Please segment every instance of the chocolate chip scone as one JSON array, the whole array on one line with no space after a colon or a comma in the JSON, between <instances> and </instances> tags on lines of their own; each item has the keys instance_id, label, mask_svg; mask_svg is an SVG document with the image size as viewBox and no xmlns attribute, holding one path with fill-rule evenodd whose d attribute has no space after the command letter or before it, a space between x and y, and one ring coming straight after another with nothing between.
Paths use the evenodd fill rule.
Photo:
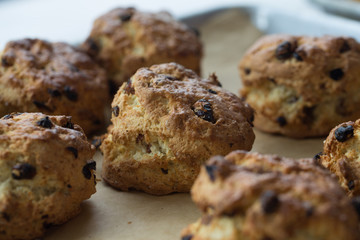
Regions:
<instances>
[{"instance_id":1,"label":"chocolate chip scone","mask_svg":"<svg viewBox=\"0 0 360 240\"><path fill-rule=\"evenodd\" d=\"M279 35L270 35L260 39L250 48L241 61L239 67L240 73L243 83L243 89L239 92L256 111L254 124L258 129L272 133L277 133L297 138L321 136L326 136L331 129L339 123L360 118L360 91L360 44L351 38L326 36L322 37L314 37Z\"/></svg>"},{"instance_id":2,"label":"chocolate chip scone","mask_svg":"<svg viewBox=\"0 0 360 240\"><path fill-rule=\"evenodd\" d=\"M113 101L112 106L113 113L112 120L113 125L101 146L104 156L102 172L103 179L111 185L124 191L135 189L158 195L167 194L173 192L189 192L202 164L212 155L221 154L226 154L235 149L251 149L255 137L252 128L253 110L245 103L235 95L219 87L216 76L212 75L207 79L201 79L192 71L174 63L170 63L139 69L131 79L120 88Z\"/></svg>"},{"instance_id":3,"label":"chocolate chip scone","mask_svg":"<svg viewBox=\"0 0 360 240\"><path fill-rule=\"evenodd\" d=\"M248 153L244 151L235 151L225 157L219 156L212 157L201 169L200 173L191 190L193 200L203 212L202 218L195 223L188 226L182 233L182 240L208 240L212 239L221 240L229 239L236 240L263 240L267 239L278 240L317 240L360 239L360 233L358 227L358 216L353 205L335 179L324 169L318 166L312 159L294 160L271 155L262 155L255 153Z\"/></svg>"},{"instance_id":4,"label":"chocolate chip scone","mask_svg":"<svg viewBox=\"0 0 360 240\"><path fill-rule=\"evenodd\" d=\"M61 116L49 116L39 113L19 113L4 116L0 121L0 239L4 240L23 239L32 239L42 236L49 225L62 224L79 213L81 202L89 198L95 191L95 163L92 159L95 152L94 147L88 143L85 135L79 126L71 122L71 117Z\"/></svg>"},{"instance_id":5,"label":"chocolate chip scone","mask_svg":"<svg viewBox=\"0 0 360 240\"><path fill-rule=\"evenodd\" d=\"M87 40L83 43L82 47L102 65L106 70L112 87L115 94L121 84L129 79L140 67L148 67L155 64L171 62L176 62L199 73L200 71L200 62L202 55L202 45L198 37L198 33L184 24L177 21L167 12L151 13L142 12L138 11L133 8L117 8L107 13L95 20L92 30Z\"/></svg>"},{"instance_id":6,"label":"chocolate chip scone","mask_svg":"<svg viewBox=\"0 0 360 240\"><path fill-rule=\"evenodd\" d=\"M72 116L74 122L80 125L88 135L89 134L104 128L105 120L104 110L108 100L108 88L106 80L105 72L86 54L65 43L52 43L36 39L24 39L22 40L9 42L0 54L1 63L0 66L0 116L15 112L42 112L47 114Z\"/></svg>"},{"instance_id":7,"label":"chocolate chip scone","mask_svg":"<svg viewBox=\"0 0 360 240\"><path fill-rule=\"evenodd\" d=\"M324 143L324 147L323 152L318 155L317 156L323 166L328 169L337 176L340 184L345 190L349 197L360 196L360 123L360 119L354 122L348 121L337 126L332 130Z\"/></svg>"}]
</instances>

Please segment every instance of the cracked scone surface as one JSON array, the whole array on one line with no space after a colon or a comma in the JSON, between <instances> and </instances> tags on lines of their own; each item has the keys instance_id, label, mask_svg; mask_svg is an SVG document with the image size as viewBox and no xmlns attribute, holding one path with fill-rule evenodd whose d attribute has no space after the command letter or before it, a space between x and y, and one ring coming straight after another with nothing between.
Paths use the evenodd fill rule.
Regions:
<instances>
[{"instance_id":1,"label":"cracked scone surface","mask_svg":"<svg viewBox=\"0 0 360 240\"><path fill-rule=\"evenodd\" d=\"M243 89L239 92L256 111L254 124L258 129L272 133L276 133L299 138L305 137L326 136L331 129L339 123L360 118L360 109L356 106L360 105L360 95L358 90L360 86L360 44L351 38L326 36L322 37L315 37L280 35L269 35L258 40L247 52L239 64L240 75L243 83Z\"/></svg>"},{"instance_id":2,"label":"cracked scone surface","mask_svg":"<svg viewBox=\"0 0 360 240\"><path fill-rule=\"evenodd\" d=\"M176 62L199 73L200 73L200 62L202 55L202 45L195 31L184 24L175 20L168 12L150 13L137 11L133 8L117 8L105 14L94 21L93 28L87 40L83 43L82 47L107 70L108 77L111 81L114 88L114 94L122 83L127 81L140 67L150 67L150 65L171 62Z\"/></svg>"},{"instance_id":3,"label":"cracked scone surface","mask_svg":"<svg viewBox=\"0 0 360 240\"><path fill-rule=\"evenodd\" d=\"M318 158L323 166L328 169L337 176L340 184L350 197L360 196L360 148L359 150L360 142L360 120L356 120L355 122L350 121L341 124L332 129L324 144L323 152L317 155Z\"/></svg>"},{"instance_id":4,"label":"cracked scone surface","mask_svg":"<svg viewBox=\"0 0 360 240\"><path fill-rule=\"evenodd\" d=\"M6 240L19 239L32 239L42 236L48 226L63 223L80 213L80 205L82 201L88 199L95 191L95 177L94 173L95 163L92 159L95 152L94 147L88 143L85 135L79 126L72 124L70 117L60 116L49 116L39 113L9 114L0 119L0 239Z\"/></svg>"},{"instance_id":5,"label":"cracked scone surface","mask_svg":"<svg viewBox=\"0 0 360 240\"><path fill-rule=\"evenodd\" d=\"M89 134L104 128L105 120L104 110L108 100L108 87L104 70L102 69L86 54L65 43L52 43L37 39L25 39L9 42L0 54L1 63L0 66L0 116L15 112L42 112L47 114L72 116L74 122L80 125L88 135Z\"/></svg>"},{"instance_id":6,"label":"cracked scone surface","mask_svg":"<svg viewBox=\"0 0 360 240\"><path fill-rule=\"evenodd\" d=\"M170 63L139 69L131 79L120 88L113 101L112 106L113 113L112 118L113 125L101 146L104 156L102 175L103 179L116 188L126 191L130 189L135 189L158 195L174 192L188 192L199 171L200 167L210 156L218 154L226 154L235 149L251 149L255 137L252 128L253 110L245 103L235 95L219 87L216 76L212 75L207 79L201 79L194 72L174 63Z\"/></svg>"},{"instance_id":7,"label":"cracked scone surface","mask_svg":"<svg viewBox=\"0 0 360 240\"><path fill-rule=\"evenodd\" d=\"M255 153L248 153L244 151L234 151L225 157L219 156L212 157L201 169L200 173L191 190L193 200L203 213L203 217L182 231L182 240L223 240L228 239L237 240L262 240L266 239L281 240L309 240L320 239L325 240L348 239L359 239L358 216L353 205L335 179L324 169L320 167L311 159L293 160L271 155L262 155Z\"/></svg>"}]
</instances>

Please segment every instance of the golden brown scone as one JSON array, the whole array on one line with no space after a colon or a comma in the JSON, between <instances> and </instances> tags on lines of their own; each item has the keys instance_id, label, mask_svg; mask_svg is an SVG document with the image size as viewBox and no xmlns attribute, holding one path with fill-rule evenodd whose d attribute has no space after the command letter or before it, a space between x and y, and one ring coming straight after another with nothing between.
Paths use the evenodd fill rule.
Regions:
<instances>
[{"instance_id":1,"label":"golden brown scone","mask_svg":"<svg viewBox=\"0 0 360 240\"><path fill-rule=\"evenodd\" d=\"M349 197L360 196L360 125L360 120L343 123L337 126L331 131L324 144L324 148L322 153L318 155L321 164L335 174L338 178L340 184L346 191Z\"/></svg>"},{"instance_id":2,"label":"golden brown scone","mask_svg":"<svg viewBox=\"0 0 360 240\"><path fill-rule=\"evenodd\" d=\"M334 178L324 169L319 166L311 159L294 160L271 155L264 155L242 151L234 151L225 157L219 156L212 157L201 169L200 173L191 190L193 200L203 212L202 218L195 223L188 226L182 233L182 240L265 240L317 240L360 239L360 233L358 227L358 217L354 207Z\"/></svg>"},{"instance_id":3,"label":"golden brown scone","mask_svg":"<svg viewBox=\"0 0 360 240\"><path fill-rule=\"evenodd\" d=\"M327 36L321 37L315 37L280 35L269 35L260 39L250 48L241 61L239 67L240 73L243 83L243 89L239 92L256 111L254 126L261 130L272 133L277 133L296 138L326 136L333 127L342 122L360 118L360 94L358 90L360 86L360 45L353 38Z\"/></svg>"},{"instance_id":4,"label":"golden brown scone","mask_svg":"<svg viewBox=\"0 0 360 240\"><path fill-rule=\"evenodd\" d=\"M127 81L140 67L148 67L155 64L171 62L176 62L199 73L200 73L200 62L202 55L202 45L195 31L184 24L177 21L167 12L151 13L142 12L138 11L133 8L117 8L107 13L95 20L91 33L87 40L83 43L82 47L92 56L107 70L107 74L113 88L114 95L122 83Z\"/></svg>"},{"instance_id":5,"label":"golden brown scone","mask_svg":"<svg viewBox=\"0 0 360 240\"><path fill-rule=\"evenodd\" d=\"M212 155L221 154L226 154L235 149L251 149L255 137L252 128L251 122L253 115L253 110L235 95L217 86L218 82L215 75L211 75L208 79L201 79L192 71L174 63L170 63L139 69L129 82L124 84L115 96L112 105L113 112L112 121L113 125L101 146L104 156L102 175L105 181L114 187L122 190L135 189L149 193L159 195L175 192L189 192L202 164Z\"/></svg>"},{"instance_id":6,"label":"golden brown scone","mask_svg":"<svg viewBox=\"0 0 360 240\"><path fill-rule=\"evenodd\" d=\"M44 232L50 225L61 224L80 213L80 205L82 201L88 199L95 191L95 163L92 159L95 152L94 147L88 143L85 135L80 127L71 123L71 117L61 116L49 116L39 113L19 113L4 116L0 121L0 240L33 239L42 236Z\"/></svg>"},{"instance_id":7,"label":"golden brown scone","mask_svg":"<svg viewBox=\"0 0 360 240\"><path fill-rule=\"evenodd\" d=\"M73 121L81 126L87 134L93 133L95 131L104 128L105 120L104 110L108 100L108 88L105 73L89 56L65 43L52 43L37 39L24 39L22 40L9 42L0 54L1 63L0 66L0 116L15 112L42 112L48 114L73 116Z\"/></svg>"}]
</instances>

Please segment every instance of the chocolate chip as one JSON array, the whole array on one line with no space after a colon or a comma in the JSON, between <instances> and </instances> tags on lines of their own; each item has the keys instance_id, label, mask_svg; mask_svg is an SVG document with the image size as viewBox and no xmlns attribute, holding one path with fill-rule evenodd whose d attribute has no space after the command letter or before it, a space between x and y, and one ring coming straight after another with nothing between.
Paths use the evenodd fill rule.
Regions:
<instances>
[{"instance_id":1,"label":"chocolate chip","mask_svg":"<svg viewBox=\"0 0 360 240\"><path fill-rule=\"evenodd\" d=\"M88 163L83 167L82 172L85 178L87 179L91 179L92 175L91 169L92 170L96 170L96 162L94 161L92 161Z\"/></svg>"},{"instance_id":2,"label":"chocolate chip","mask_svg":"<svg viewBox=\"0 0 360 240\"><path fill-rule=\"evenodd\" d=\"M35 100L34 99L33 103L36 107L47 111L49 112L53 112L53 110L42 102Z\"/></svg>"},{"instance_id":3,"label":"chocolate chip","mask_svg":"<svg viewBox=\"0 0 360 240\"><path fill-rule=\"evenodd\" d=\"M2 214L2 218L3 218L8 222L10 222L11 218L10 217L7 213L3 212L2 212L1 216Z\"/></svg>"},{"instance_id":4,"label":"chocolate chip","mask_svg":"<svg viewBox=\"0 0 360 240\"><path fill-rule=\"evenodd\" d=\"M17 180L26 179L31 179L35 177L36 173L36 168L30 164L28 163L19 163L15 165L14 165L12 169L12 177Z\"/></svg>"},{"instance_id":5,"label":"chocolate chip","mask_svg":"<svg viewBox=\"0 0 360 240\"><path fill-rule=\"evenodd\" d=\"M70 119L69 121L67 121L65 125L63 127L65 128L74 129L74 125L71 121Z\"/></svg>"},{"instance_id":6,"label":"chocolate chip","mask_svg":"<svg viewBox=\"0 0 360 240\"><path fill-rule=\"evenodd\" d=\"M193 235L189 234L190 235L186 235L182 237L182 240L191 240L193 237Z\"/></svg>"},{"instance_id":7,"label":"chocolate chip","mask_svg":"<svg viewBox=\"0 0 360 240\"><path fill-rule=\"evenodd\" d=\"M217 92L211 89L208 89L208 92L213 94L217 94Z\"/></svg>"},{"instance_id":8,"label":"chocolate chip","mask_svg":"<svg viewBox=\"0 0 360 240\"><path fill-rule=\"evenodd\" d=\"M349 126L341 126L336 129L334 134L337 141L342 142L344 142L350 138L353 137L354 133L354 129L352 125L347 125Z\"/></svg>"},{"instance_id":9,"label":"chocolate chip","mask_svg":"<svg viewBox=\"0 0 360 240\"><path fill-rule=\"evenodd\" d=\"M161 168L162 173L164 174L168 174L168 169Z\"/></svg>"},{"instance_id":10,"label":"chocolate chip","mask_svg":"<svg viewBox=\"0 0 360 240\"><path fill-rule=\"evenodd\" d=\"M47 90L51 97L57 97L61 96L61 92L59 90L55 89L47 89Z\"/></svg>"},{"instance_id":11,"label":"chocolate chip","mask_svg":"<svg viewBox=\"0 0 360 240\"><path fill-rule=\"evenodd\" d=\"M303 58L298 54L300 53L295 52L294 51L293 56L297 61L303 61Z\"/></svg>"},{"instance_id":12,"label":"chocolate chip","mask_svg":"<svg viewBox=\"0 0 360 240\"><path fill-rule=\"evenodd\" d=\"M131 94L135 94L135 90L132 86L132 82L131 79L129 79L126 86L125 85L124 92L129 95Z\"/></svg>"},{"instance_id":13,"label":"chocolate chip","mask_svg":"<svg viewBox=\"0 0 360 240\"><path fill-rule=\"evenodd\" d=\"M37 120L37 125L42 127L45 128L52 128L53 126L53 125L51 121L48 116L47 116L43 118L38 121Z\"/></svg>"},{"instance_id":14,"label":"chocolate chip","mask_svg":"<svg viewBox=\"0 0 360 240\"><path fill-rule=\"evenodd\" d=\"M281 126L282 127L286 125L287 123L287 121L285 117L281 116L276 119L276 120L280 127Z\"/></svg>"},{"instance_id":15,"label":"chocolate chip","mask_svg":"<svg viewBox=\"0 0 360 240\"><path fill-rule=\"evenodd\" d=\"M294 50L292 44L288 41L283 41L276 49L275 54L276 58L280 60L284 60L288 59L292 57L293 51Z\"/></svg>"},{"instance_id":16,"label":"chocolate chip","mask_svg":"<svg viewBox=\"0 0 360 240\"><path fill-rule=\"evenodd\" d=\"M119 108L120 107L116 106L112 108L112 112L116 118L117 117L119 116Z\"/></svg>"},{"instance_id":17,"label":"chocolate chip","mask_svg":"<svg viewBox=\"0 0 360 240\"><path fill-rule=\"evenodd\" d=\"M69 146L71 147L66 147L66 151L67 150L73 153L74 157L77 158L78 158L78 150L76 148Z\"/></svg>"},{"instance_id":18,"label":"chocolate chip","mask_svg":"<svg viewBox=\"0 0 360 240\"><path fill-rule=\"evenodd\" d=\"M211 181L214 182L216 178L215 175L215 171L219 168L215 165L205 165L205 168L208 175Z\"/></svg>"},{"instance_id":19,"label":"chocolate chip","mask_svg":"<svg viewBox=\"0 0 360 240\"><path fill-rule=\"evenodd\" d=\"M280 204L280 202L275 192L271 190L266 190L261 196L260 200L262 209L265 212L263 213L269 214L274 213L278 208Z\"/></svg>"},{"instance_id":20,"label":"chocolate chip","mask_svg":"<svg viewBox=\"0 0 360 240\"><path fill-rule=\"evenodd\" d=\"M350 180L347 185L348 185L348 189L351 190L353 190L355 187L355 182L352 180Z\"/></svg>"},{"instance_id":21,"label":"chocolate chip","mask_svg":"<svg viewBox=\"0 0 360 240\"><path fill-rule=\"evenodd\" d=\"M340 68L336 68L338 69L331 70L329 73L330 78L331 78L336 81L341 80L343 78L344 74L343 70Z\"/></svg>"},{"instance_id":22,"label":"chocolate chip","mask_svg":"<svg viewBox=\"0 0 360 240\"><path fill-rule=\"evenodd\" d=\"M340 49L340 53L343 53L349 51L351 49L347 41L345 39L344 42Z\"/></svg>"},{"instance_id":23,"label":"chocolate chip","mask_svg":"<svg viewBox=\"0 0 360 240\"><path fill-rule=\"evenodd\" d=\"M132 16L132 14L130 13L124 13L119 16L119 17L122 22L126 22L130 20Z\"/></svg>"},{"instance_id":24,"label":"chocolate chip","mask_svg":"<svg viewBox=\"0 0 360 240\"><path fill-rule=\"evenodd\" d=\"M193 110L195 114L196 115L200 118L206 121L210 122L214 124L216 121L213 115L213 113L211 105L208 101L204 99L199 99L194 105Z\"/></svg>"},{"instance_id":25,"label":"chocolate chip","mask_svg":"<svg viewBox=\"0 0 360 240\"><path fill-rule=\"evenodd\" d=\"M78 95L75 89L71 86L65 86L64 89L64 93L67 98L71 101L77 101L78 97Z\"/></svg>"},{"instance_id":26,"label":"chocolate chip","mask_svg":"<svg viewBox=\"0 0 360 240\"><path fill-rule=\"evenodd\" d=\"M249 75L251 73L251 69L247 68L245 68L244 71L246 75Z\"/></svg>"},{"instance_id":27,"label":"chocolate chip","mask_svg":"<svg viewBox=\"0 0 360 240\"><path fill-rule=\"evenodd\" d=\"M356 214L357 212L359 219L360 217L360 197L353 197L355 198L351 199L351 202L353 206L355 208Z\"/></svg>"}]
</instances>

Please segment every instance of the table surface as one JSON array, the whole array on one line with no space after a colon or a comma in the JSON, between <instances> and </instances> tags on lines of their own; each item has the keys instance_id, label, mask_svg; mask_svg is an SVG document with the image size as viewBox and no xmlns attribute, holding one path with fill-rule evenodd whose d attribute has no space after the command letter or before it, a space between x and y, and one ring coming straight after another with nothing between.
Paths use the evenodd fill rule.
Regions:
<instances>
[{"instance_id":1,"label":"table surface","mask_svg":"<svg viewBox=\"0 0 360 240\"><path fill-rule=\"evenodd\" d=\"M192 202L189 194L174 194L158 197L139 192L123 192L115 190L102 181L97 184L97 193L84 203L81 214L63 225L50 229L45 236L44 240L58 240L69 239L76 240L105 239L109 240L116 239L131 239L136 240L155 239L159 240L180 239L181 230L201 216L200 212ZM251 24L247 15L237 10L220 12L208 19L200 28L202 39L205 45L205 56L203 62L203 75L206 76L215 71L226 90L236 93L241 86L237 70L237 64L246 49L262 34ZM255 130L256 138L252 151L264 153L272 153L294 158L311 157L322 150L322 139L295 140L284 137L266 134ZM102 155L98 152L95 157L98 167L96 176L101 176Z\"/></svg>"}]
</instances>

